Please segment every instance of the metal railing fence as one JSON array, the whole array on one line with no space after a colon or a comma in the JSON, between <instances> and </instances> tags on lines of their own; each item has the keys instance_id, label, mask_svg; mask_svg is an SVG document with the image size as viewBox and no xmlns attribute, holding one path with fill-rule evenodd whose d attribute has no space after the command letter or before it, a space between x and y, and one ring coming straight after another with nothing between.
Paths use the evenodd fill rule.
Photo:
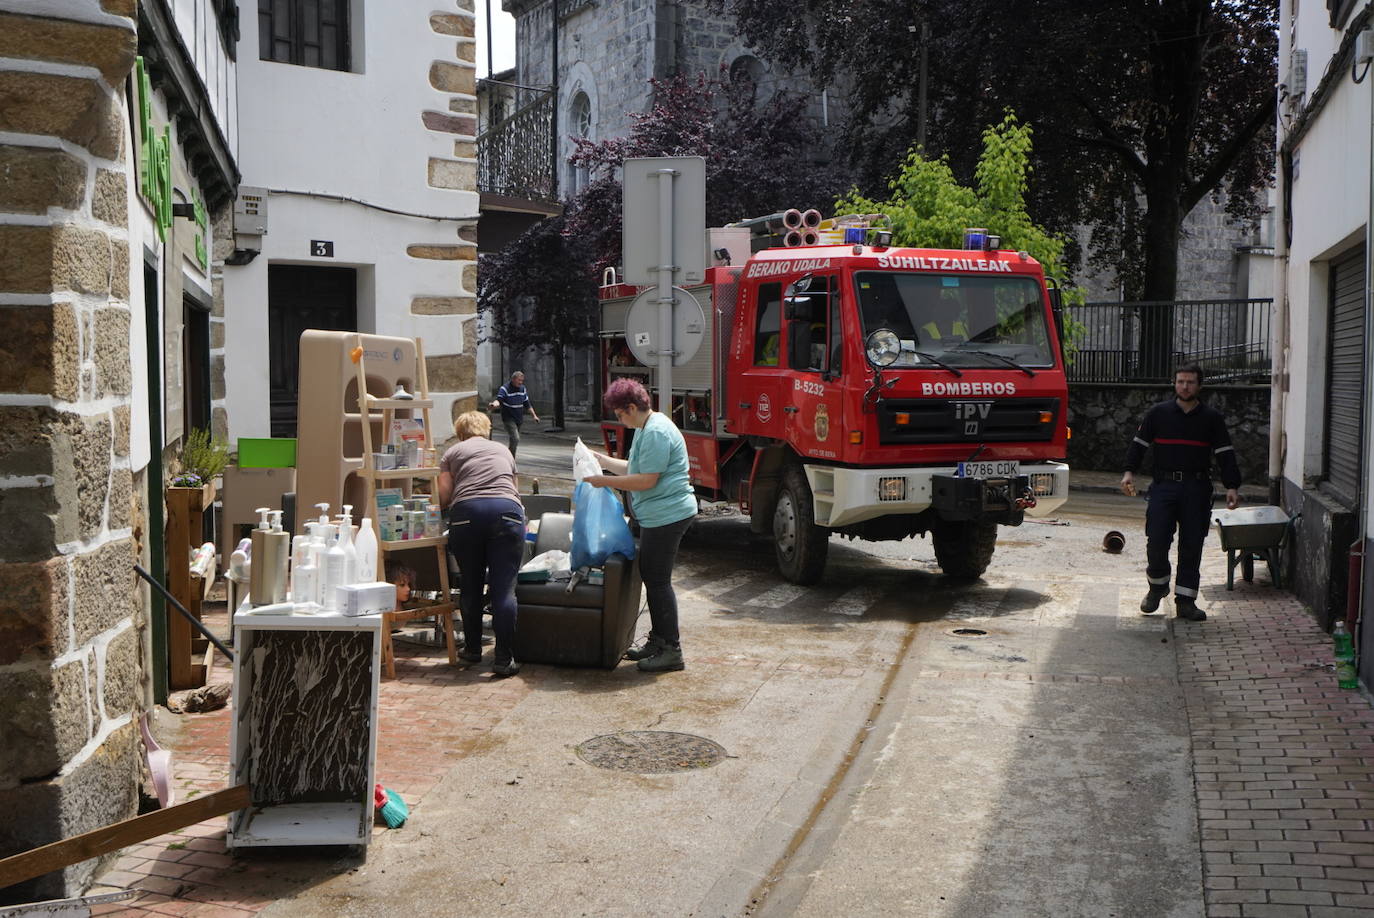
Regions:
<instances>
[{"instance_id":1,"label":"metal railing fence","mask_svg":"<svg viewBox=\"0 0 1374 918\"><path fill-rule=\"evenodd\" d=\"M1206 384L1269 384L1271 361L1270 330L1272 299L1219 299L1211 300L1119 302L1095 302L1067 308L1077 332L1071 341L1067 371L1070 382L1170 383L1176 366L1194 362L1202 368Z\"/></svg>"},{"instance_id":2,"label":"metal railing fence","mask_svg":"<svg viewBox=\"0 0 1374 918\"><path fill-rule=\"evenodd\" d=\"M500 93L516 106L512 114L491 126L477 137L478 183L479 191L532 201L554 201L554 168L552 143L555 109L553 93L484 80L490 92Z\"/></svg>"}]
</instances>

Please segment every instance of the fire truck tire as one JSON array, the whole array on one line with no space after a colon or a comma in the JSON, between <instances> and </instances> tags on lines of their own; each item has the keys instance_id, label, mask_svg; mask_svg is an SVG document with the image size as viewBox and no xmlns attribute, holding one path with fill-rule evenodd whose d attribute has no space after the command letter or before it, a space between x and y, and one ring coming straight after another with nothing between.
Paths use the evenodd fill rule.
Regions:
<instances>
[{"instance_id":1,"label":"fire truck tire","mask_svg":"<svg viewBox=\"0 0 1374 918\"><path fill-rule=\"evenodd\" d=\"M958 522L942 521L930 531L936 558L942 570L949 577L961 579L975 579L981 576L990 563L995 549L998 525L994 522L976 521L964 521Z\"/></svg>"},{"instance_id":2,"label":"fire truck tire","mask_svg":"<svg viewBox=\"0 0 1374 918\"><path fill-rule=\"evenodd\" d=\"M803 585L814 584L821 579L827 558L829 531L815 525L812 495L803 470L798 466L789 466L782 477L773 518L773 540L779 570L787 581Z\"/></svg>"}]
</instances>

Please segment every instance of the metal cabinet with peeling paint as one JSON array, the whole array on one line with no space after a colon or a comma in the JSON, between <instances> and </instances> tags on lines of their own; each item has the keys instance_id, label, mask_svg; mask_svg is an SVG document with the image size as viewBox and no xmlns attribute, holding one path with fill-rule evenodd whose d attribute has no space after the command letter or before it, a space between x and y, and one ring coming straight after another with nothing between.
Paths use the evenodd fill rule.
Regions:
<instances>
[{"instance_id":1,"label":"metal cabinet with peeling paint","mask_svg":"<svg viewBox=\"0 0 1374 918\"><path fill-rule=\"evenodd\" d=\"M307 845L367 845L374 819L373 785L377 729L381 615L254 615L246 601L233 616L236 635L231 732L231 783L248 783L253 805L230 815L227 847Z\"/></svg>"}]
</instances>

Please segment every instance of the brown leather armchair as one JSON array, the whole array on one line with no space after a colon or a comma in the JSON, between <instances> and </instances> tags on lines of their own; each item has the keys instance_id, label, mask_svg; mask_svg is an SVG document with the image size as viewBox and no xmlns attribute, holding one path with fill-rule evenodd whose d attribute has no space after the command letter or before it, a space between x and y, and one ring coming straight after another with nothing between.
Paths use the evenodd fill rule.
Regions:
<instances>
[{"instance_id":1,"label":"brown leather armchair","mask_svg":"<svg viewBox=\"0 0 1374 918\"><path fill-rule=\"evenodd\" d=\"M637 561L628 561L618 553L611 555L604 566L604 584L579 583L569 592L567 582L517 583L518 616L514 650L517 661L575 666L596 666L611 669L617 665L633 638L639 613L642 587ZM543 513L533 554L555 549L571 551L572 514L563 513Z\"/></svg>"}]
</instances>

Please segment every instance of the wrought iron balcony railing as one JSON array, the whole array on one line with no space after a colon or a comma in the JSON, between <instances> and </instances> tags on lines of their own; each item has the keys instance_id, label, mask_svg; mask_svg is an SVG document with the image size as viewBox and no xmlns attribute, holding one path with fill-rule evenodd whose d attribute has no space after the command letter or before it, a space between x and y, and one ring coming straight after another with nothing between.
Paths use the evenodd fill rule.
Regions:
<instances>
[{"instance_id":1,"label":"wrought iron balcony railing","mask_svg":"<svg viewBox=\"0 0 1374 918\"><path fill-rule=\"evenodd\" d=\"M488 111L513 110L510 116L499 118L477 137L478 188L481 192L530 201L555 202L553 141L555 106L553 92L484 79L481 90L488 94Z\"/></svg>"}]
</instances>

